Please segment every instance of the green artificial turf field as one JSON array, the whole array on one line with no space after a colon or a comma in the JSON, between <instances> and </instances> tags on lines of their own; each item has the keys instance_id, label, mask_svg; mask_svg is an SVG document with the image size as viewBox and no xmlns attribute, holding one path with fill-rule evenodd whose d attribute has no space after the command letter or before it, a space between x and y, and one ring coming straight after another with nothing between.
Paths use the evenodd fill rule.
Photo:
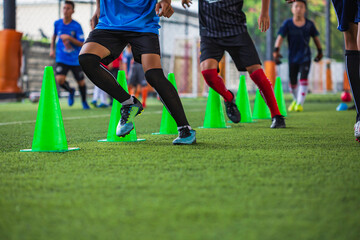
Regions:
<instances>
[{"instance_id":1,"label":"green artificial turf field","mask_svg":"<svg viewBox=\"0 0 360 240\"><path fill-rule=\"evenodd\" d=\"M150 134L159 131L162 107L157 100L151 98L144 113L135 119L138 138L145 138L146 142L130 143L100 143L96 140L106 138L110 109L100 109L82 110L78 100L72 108L66 106L66 99L61 100L62 112L69 147L81 147L80 151L64 153L20 153L20 149L31 148L36 116L37 105L29 103L0 103L0 239L205 239L259 239L263 240L326 239L360 239L360 144L354 140L353 131L355 111L336 112L339 95L309 95L303 113L291 113L287 118L287 129L270 129L270 120L261 120L256 123L232 125L230 129L197 129L197 144L192 146L174 146L170 144L176 135L155 136ZM203 125L206 99L182 99L192 127Z\"/></svg>"}]
</instances>

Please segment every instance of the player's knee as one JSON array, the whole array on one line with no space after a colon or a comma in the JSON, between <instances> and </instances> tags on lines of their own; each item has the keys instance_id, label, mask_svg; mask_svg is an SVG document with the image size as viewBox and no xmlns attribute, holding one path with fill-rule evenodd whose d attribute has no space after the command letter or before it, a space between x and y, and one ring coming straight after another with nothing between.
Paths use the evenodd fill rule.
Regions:
<instances>
[{"instance_id":1,"label":"player's knee","mask_svg":"<svg viewBox=\"0 0 360 240\"><path fill-rule=\"evenodd\" d=\"M253 65L246 67L246 69L249 73L250 74L251 74L256 71L260 69L261 69L261 65L260 64L257 64Z\"/></svg>"},{"instance_id":2,"label":"player's knee","mask_svg":"<svg viewBox=\"0 0 360 240\"><path fill-rule=\"evenodd\" d=\"M99 56L92 54L80 54L78 58L81 66L84 71L88 71L86 70L97 68L95 67L99 66L101 58Z\"/></svg>"},{"instance_id":3,"label":"player's knee","mask_svg":"<svg viewBox=\"0 0 360 240\"><path fill-rule=\"evenodd\" d=\"M219 63L214 59L207 59L205 60L200 63L200 67L201 71L212 69L218 69L218 67Z\"/></svg>"}]
</instances>

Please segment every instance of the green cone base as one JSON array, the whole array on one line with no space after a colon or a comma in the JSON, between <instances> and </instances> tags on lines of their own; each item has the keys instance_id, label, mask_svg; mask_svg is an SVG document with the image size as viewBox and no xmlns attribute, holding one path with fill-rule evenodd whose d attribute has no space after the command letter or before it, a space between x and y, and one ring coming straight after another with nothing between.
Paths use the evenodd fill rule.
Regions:
<instances>
[{"instance_id":1,"label":"green cone base","mask_svg":"<svg viewBox=\"0 0 360 240\"><path fill-rule=\"evenodd\" d=\"M130 140L126 141L120 140L115 140L101 139L103 140L98 140L98 142L141 142L146 140L147 139L142 139Z\"/></svg>"},{"instance_id":2,"label":"green cone base","mask_svg":"<svg viewBox=\"0 0 360 240\"><path fill-rule=\"evenodd\" d=\"M79 147L71 147L73 148L69 148L65 150L40 150L24 149L20 150L20 152L42 152L57 153L57 152L61 153L71 151L81 150L80 149Z\"/></svg>"},{"instance_id":3,"label":"green cone base","mask_svg":"<svg viewBox=\"0 0 360 240\"><path fill-rule=\"evenodd\" d=\"M156 133L152 133L152 135L176 135L179 133L162 133L158 132Z\"/></svg>"},{"instance_id":4,"label":"green cone base","mask_svg":"<svg viewBox=\"0 0 360 240\"><path fill-rule=\"evenodd\" d=\"M223 128L227 129L225 128L231 128L231 126L219 127L209 127L201 126L197 128L202 129L225 129Z\"/></svg>"}]
</instances>

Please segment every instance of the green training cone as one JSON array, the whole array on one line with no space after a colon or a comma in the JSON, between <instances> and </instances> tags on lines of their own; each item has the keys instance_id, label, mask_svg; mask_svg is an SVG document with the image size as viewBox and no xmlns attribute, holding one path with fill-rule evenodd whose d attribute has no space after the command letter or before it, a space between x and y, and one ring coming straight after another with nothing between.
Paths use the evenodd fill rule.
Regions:
<instances>
[{"instance_id":1,"label":"green training cone","mask_svg":"<svg viewBox=\"0 0 360 240\"><path fill-rule=\"evenodd\" d=\"M246 85L246 79L244 75L241 75L240 77L239 88L237 94L236 100L236 104L241 114L241 123L250 123L255 122L252 118L251 108L250 104L249 97Z\"/></svg>"},{"instance_id":2,"label":"green training cone","mask_svg":"<svg viewBox=\"0 0 360 240\"><path fill-rule=\"evenodd\" d=\"M162 117L161 121L160 130L158 133L152 133L155 135L161 135L178 134L177 125L175 121L168 111L165 106L163 106ZM174 73L169 73L168 75L168 79L172 84L175 88L177 91L177 88Z\"/></svg>"},{"instance_id":3,"label":"green training cone","mask_svg":"<svg viewBox=\"0 0 360 240\"><path fill-rule=\"evenodd\" d=\"M207 102L204 124L201 128L229 128L226 125L223 108L221 103L220 96L216 91L209 87L209 92Z\"/></svg>"},{"instance_id":4,"label":"green training cone","mask_svg":"<svg viewBox=\"0 0 360 240\"><path fill-rule=\"evenodd\" d=\"M256 94L254 106L252 118L255 119L271 119L271 114L269 109L260 93L259 89L257 89Z\"/></svg>"},{"instance_id":5,"label":"green training cone","mask_svg":"<svg viewBox=\"0 0 360 240\"><path fill-rule=\"evenodd\" d=\"M274 91L277 102L281 115L285 116L286 118L287 114L286 106L285 102L282 85L281 78L277 76L275 84L275 89Z\"/></svg>"},{"instance_id":6,"label":"green training cone","mask_svg":"<svg viewBox=\"0 0 360 240\"><path fill-rule=\"evenodd\" d=\"M98 140L100 142L134 142L145 141L145 139L138 139L136 134L135 123L134 124L134 128L129 134L124 137L118 137L116 134L116 129L121 116L120 115L120 110L122 106L118 101L114 99L113 102L110 119L108 130L107 137L106 139ZM125 91L128 92L128 88L127 85L125 72L123 70L119 70L121 71L118 71L117 80L118 82Z\"/></svg>"},{"instance_id":7,"label":"green training cone","mask_svg":"<svg viewBox=\"0 0 360 240\"><path fill-rule=\"evenodd\" d=\"M63 122L60 105L57 92L55 79L53 69L51 66L46 66L44 72L43 80L39 102L34 134L33 139L32 148L28 149L20 150L22 152L65 152L75 150L79 150L79 148L68 148Z\"/></svg>"}]
</instances>

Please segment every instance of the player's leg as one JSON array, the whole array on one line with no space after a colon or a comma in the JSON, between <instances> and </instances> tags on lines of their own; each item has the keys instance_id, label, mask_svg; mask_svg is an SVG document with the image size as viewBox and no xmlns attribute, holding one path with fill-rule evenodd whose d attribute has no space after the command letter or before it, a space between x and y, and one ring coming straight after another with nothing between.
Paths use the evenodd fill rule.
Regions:
<instances>
[{"instance_id":1,"label":"player's leg","mask_svg":"<svg viewBox=\"0 0 360 240\"><path fill-rule=\"evenodd\" d=\"M304 104L308 89L308 76L310 68L310 62L305 62L300 65L300 70L299 68L300 74L300 84L298 92L297 100L297 104L295 108L295 111L299 112L303 111L303 104Z\"/></svg>"},{"instance_id":2,"label":"player's leg","mask_svg":"<svg viewBox=\"0 0 360 240\"><path fill-rule=\"evenodd\" d=\"M296 106L297 102L298 78L299 68L299 64L295 63L289 63L289 71L290 85L290 90L293 96L293 100L288 109L288 111L294 111Z\"/></svg>"},{"instance_id":3,"label":"player's leg","mask_svg":"<svg viewBox=\"0 0 360 240\"><path fill-rule=\"evenodd\" d=\"M81 66L71 66L71 70L73 74L76 81L77 81L81 98L82 102L83 109L85 110L90 109L89 104L88 106L86 98L87 93L85 80L84 77L85 77L83 72Z\"/></svg>"},{"instance_id":4,"label":"player's leg","mask_svg":"<svg viewBox=\"0 0 360 240\"><path fill-rule=\"evenodd\" d=\"M107 98L108 94L107 93L100 89L99 90L100 104L97 106L100 108L107 108L108 106L108 102L107 104L108 99Z\"/></svg>"},{"instance_id":5,"label":"player's leg","mask_svg":"<svg viewBox=\"0 0 360 240\"><path fill-rule=\"evenodd\" d=\"M141 85L142 104L143 103L144 108L146 107L146 103L148 92L148 88L149 88L147 83L145 79L141 84L140 87Z\"/></svg>"},{"instance_id":6,"label":"player's leg","mask_svg":"<svg viewBox=\"0 0 360 240\"><path fill-rule=\"evenodd\" d=\"M71 106L75 103L74 102L75 89L70 87L69 83L66 80L66 76L69 70L69 66L61 63L56 63L55 71L56 77L55 75L56 80L60 87L69 92L68 103L69 106Z\"/></svg>"},{"instance_id":7,"label":"player's leg","mask_svg":"<svg viewBox=\"0 0 360 240\"><path fill-rule=\"evenodd\" d=\"M231 121L235 123L239 123L241 119L241 115L235 103L235 97L233 93L226 88L225 83L221 76L218 73L219 62L223 56L225 50L220 46L219 46L213 38L201 37L201 45L200 68L203 76L208 86L210 87L222 96L224 99L225 106L227 115Z\"/></svg>"},{"instance_id":8,"label":"player's leg","mask_svg":"<svg viewBox=\"0 0 360 240\"><path fill-rule=\"evenodd\" d=\"M139 75L138 80L139 88L141 92L142 98L142 103L144 108L146 107L146 103L148 92L148 85L146 81L145 75L143 70L142 68L138 71Z\"/></svg>"},{"instance_id":9,"label":"player's leg","mask_svg":"<svg viewBox=\"0 0 360 240\"><path fill-rule=\"evenodd\" d=\"M201 37L200 48L201 55L200 56L200 68L203 76L208 86L215 90L217 92L223 97L225 101L230 102L233 100L234 96L226 87L223 79L219 76L218 71L219 63L224 54L224 49L220 46L217 43L213 38L205 37Z\"/></svg>"},{"instance_id":10,"label":"player's leg","mask_svg":"<svg viewBox=\"0 0 360 240\"><path fill-rule=\"evenodd\" d=\"M271 83L267 77L266 76L263 70L259 64L258 64L250 66L246 68L249 73L251 78L258 87L260 91L261 94L270 110L272 119L272 123L271 128L285 128L285 122L284 118L280 113L276 99L274 93L273 87Z\"/></svg>"},{"instance_id":11,"label":"player's leg","mask_svg":"<svg viewBox=\"0 0 360 240\"><path fill-rule=\"evenodd\" d=\"M346 68L351 88L357 113L356 119L356 123L354 127L356 131L354 132L355 136L358 141L360 140L360 78L359 73L360 52L358 46L360 31L358 28L358 24L350 23L349 29L344 32L345 46L345 54Z\"/></svg>"},{"instance_id":12,"label":"player's leg","mask_svg":"<svg viewBox=\"0 0 360 240\"><path fill-rule=\"evenodd\" d=\"M95 85L93 91L93 97L91 103L94 107L97 107L97 101L100 95L99 96L99 91L101 91L101 89Z\"/></svg>"},{"instance_id":13,"label":"player's leg","mask_svg":"<svg viewBox=\"0 0 360 240\"><path fill-rule=\"evenodd\" d=\"M115 78L108 69L107 69L99 62L101 61L107 64L118 56L126 45L126 43L121 42L114 36L112 34L105 31L94 29L90 34L88 38L82 48L80 52L79 58L79 62L83 70L89 79L97 86L106 92L111 96L121 103L133 103L131 96L121 87Z\"/></svg>"},{"instance_id":14,"label":"player's leg","mask_svg":"<svg viewBox=\"0 0 360 240\"><path fill-rule=\"evenodd\" d=\"M179 96L175 88L165 76L162 69L160 58L160 51L159 38L157 34L149 33L130 33L126 35L132 48L134 61L142 64L143 70L145 73L145 77L147 81L158 93L162 102L174 119L178 127L179 137L173 141L173 144L191 144L196 142L195 131L191 129L187 119Z\"/></svg>"},{"instance_id":15,"label":"player's leg","mask_svg":"<svg viewBox=\"0 0 360 240\"><path fill-rule=\"evenodd\" d=\"M285 128L285 121L279 110L275 97L272 85L267 77L261 67L261 62L256 49L252 40L249 34L246 32L232 38L232 41L237 43L235 47L226 49L229 53L234 61L236 66L239 71L245 70L249 72L251 78L258 87L260 92L269 108L271 112L272 122L271 128Z\"/></svg>"},{"instance_id":16,"label":"player's leg","mask_svg":"<svg viewBox=\"0 0 360 240\"><path fill-rule=\"evenodd\" d=\"M156 90L160 97L160 99L171 115L174 119L177 125L179 133L179 137L174 140L172 144L191 144L196 142L195 131L191 129L187 119L179 96L175 88L165 76L162 69L160 59L160 55L156 54L142 54L141 59L146 79L151 86Z\"/></svg>"}]
</instances>

